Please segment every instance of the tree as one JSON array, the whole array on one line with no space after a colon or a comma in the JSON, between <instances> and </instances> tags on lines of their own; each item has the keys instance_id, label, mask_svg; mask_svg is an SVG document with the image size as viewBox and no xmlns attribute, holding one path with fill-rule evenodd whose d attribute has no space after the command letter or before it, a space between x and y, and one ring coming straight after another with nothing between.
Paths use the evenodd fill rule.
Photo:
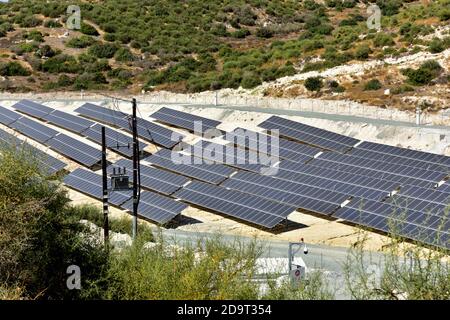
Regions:
<instances>
[{"instance_id":1,"label":"tree","mask_svg":"<svg viewBox=\"0 0 450 320\"><path fill-rule=\"evenodd\" d=\"M309 91L315 91L319 92L323 86L323 82L321 77L310 77L306 79L304 84L305 88Z\"/></svg>"}]
</instances>

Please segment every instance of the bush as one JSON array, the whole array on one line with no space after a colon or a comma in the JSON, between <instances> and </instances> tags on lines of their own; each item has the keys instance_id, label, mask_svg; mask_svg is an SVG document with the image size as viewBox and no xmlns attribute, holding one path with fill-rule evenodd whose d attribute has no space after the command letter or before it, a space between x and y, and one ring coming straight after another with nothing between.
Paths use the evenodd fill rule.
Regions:
<instances>
[{"instance_id":1,"label":"bush","mask_svg":"<svg viewBox=\"0 0 450 320\"><path fill-rule=\"evenodd\" d=\"M407 76L408 80L407 80L410 84L415 85L425 85L430 83L434 79L442 72L442 68L438 62L434 60L428 60L423 63L418 69L412 69L410 68L401 70L403 75Z\"/></svg>"},{"instance_id":2,"label":"bush","mask_svg":"<svg viewBox=\"0 0 450 320\"><path fill-rule=\"evenodd\" d=\"M63 54L59 54L45 61L41 66L42 71L52 73L76 73L80 71L81 67L73 56Z\"/></svg>"},{"instance_id":3,"label":"bush","mask_svg":"<svg viewBox=\"0 0 450 320\"><path fill-rule=\"evenodd\" d=\"M99 88L101 84L102 85L108 83L105 77L101 72L89 73L86 72L77 77L74 83L74 88L77 90L85 89L84 90Z\"/></svg>"},{"instance_id":4,"label":"bush","mask_svg":"<svg viewBox=\"0 0 450 320\"><path fill-rule=\"evenodd\" d=\"M255 87L261 84L262 83L260 78L256 73L252 72L245 72L241 82L241 86L245 89L250 89Z\"/></svg>"},{"instance_id":5,"label":"bush","mask_svg":"<svg viewBox=\"0 0 450 320\"><path fill-rule=\"evenodd\" d=\"M309 91L315 91L319 92L323 86L323 83L322 78L318 77L310 77L306 79L304 84L305 88Z\"/></svg>"},{"instance_id":6,"label":"bush","mask_svg":"<svg viewBox=\"0 0 450 320\"><path fill-rule=\"evenodd\" d=\"M84 22L82 22L80 32L86 35L94 36L98 36L99 34L95 27L91 25Z\"/></svg>"},{"instance_id":7,"label":"bush","mask_svg":"<svg viewBox=\"0 0 450 320\"><path fill-rule=\"evenodd\" d=\"M256 36L262 38L269 38L273 37L273 31L265 27L261 27L263 28L258 28L256 32Z\"/></svg>"},{"instance_id":8,"label":"bush","mask_svg":"<svg viewBox=\"0 0 450 320\"><path fill-rule=\"evenodd\" d=\"M96 40L90 36L82 35L81 37L75 38L70 39L66 44L67 47L74 48L84 48L88 47L92 45L96 42Z\"/></svg>"},{"instance_id":9,"label":"bush","mask_svg":"<svg viewBox=\"0 0 450 320\"><path fill-rule=\"evenodd\" d=\"M114 55L115 60L117 61L124 62L133 61L135 58L128 48L122 48L119 48Z\"/></svg>"},{"instance_id":10,"label":"bush","mask_svg":"<svg viewBox=\"0 0 450 320\"><path fill-rule=\"evenodd\" d=\"M382 33L378 33L373 40L373 45L377 47L390 46L395 44L395 43L391 35Z\"/></svg>"},{"instance_id":11,"label":"bush","mask_svg":"<svg viewBox=\"0 0 450 320\"><path fill-rule=\"evenodd\" d=\"M364 89L365 91L374 90L378 90L382 88L382 86L381 82L377 79L372 79L365 84Z\"/></svg>"},{"instance_id":12,"label":"bush","mask_svg":"<svg viewBox=\"0 0 450 320\"><path fill-rule=\"evenodd\" d=\"M88 51L89 53L90 54L99 58L112 58L119 48L116 44L110 43L106 43L102 44L100 43L96 43L90 47Z\"/></svg>"},{"instance_id":13,"label":"bush","mask_svg":"<svg viewBox=\"0 0 450 320\"><path fill-rule=\"evenodd\" d=\"M446 8L439 10L438 17L439 17L441 21L446 21L450 19L450 9Z\"/></svg>"},{"instance_id":14,"label":"bush","mask_svg":"<svg viewBox=\"0 0 450 320\"><path fill-rule=\"evenodd\" d=\"M362 46L358 46L355 52L355 58L359 60L367 60L372 52L372 51L369 46L365 45L360 45Z\"/></svg>"},{"instance_id":15,"label":"bush","mask_svg":"<svg viewBox=\"0 0 450 320\"><path fill-rule=\"evenodd\" d=\"M20 63L14 61L12 62L4 63L0 63L0 75L3 76L27 76L31 75L31 72L27 69L23 67Z\"/></svg>"},{"instance_id":16,"label":"bush","mask_svg":"<svg viewBox=\"0 0 450 320\"><path fill-rule=\"evenodd\" d=\"M20 27L25 28L30 28L39 26L42 24L42 20L34 16L27 16L19 23Z\"/></svg>"},{"instance_id":17,"label":"bush","mask_svg":"<svg viewBox=\"0 0 450 320\"><path fill-rule=\"evenodd\" d=\"M439 53L445 50L444 42L437 38L435 38L429 43L428 50L432 53Z\"/></svg>"},{"instance_id":18,"label":"bush","mask_svg":"<svg viewBox=\"0 0 450 320\"><path fill-rule=\"evenodd\" d=\"M62 26L62 24L55 20L47 20L46 22L45 20L44 26L48 28L61 28Z\"/></svg>"}]
</instances>

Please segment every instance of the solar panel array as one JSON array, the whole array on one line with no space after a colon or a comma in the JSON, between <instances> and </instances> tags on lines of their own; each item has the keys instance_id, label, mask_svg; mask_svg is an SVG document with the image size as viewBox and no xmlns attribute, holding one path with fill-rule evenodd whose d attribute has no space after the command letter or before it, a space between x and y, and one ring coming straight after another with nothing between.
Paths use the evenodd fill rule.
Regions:
<instances>
[{"instance_id":1,"label":"solar panel array","mask_svg":"<svg viewBox=\"0 0 450 320\"><path fill-rule=\"evenodd\" d=\"M112 150L127 157L133 157L133 142L132 137L119 132L110 128L106 127L105 132L106 144L107 148ZM103 143L102 142L102 125L96 124L82 133L83 136L87 137L92 140L99 144ZM139 142L139 150L142 152L147 146L144 142Z\"/></svg>"},{"instance_id":2,"label":"solar panel array","mask_svg":"<svg viewBox=\"0 0 450 320\"><path fill-rule=\"evenodd\" d=\"M156 222L160 224L164 224L171 220L181 213L187 206L184 204L164 196L148 191L143 191L141 194L141 200L138 209L138 215ZM84 169L77 169L65 177L64 183L71 188L81 192L99 200L103 198L102 189L103 184L101 175L92 172ZM112 191L109 195L109 203L126 210L132 210L133 202L131 191Z\"/></svg>"},{"instance_id":3,"label":"solar panel array","mask_svg":"<svg viewBox=\"0 0 450 320\"><path fill-rule=\"evenodd\" d=\"M25 155L31 155L30 159L36 161L41 171L49 175L53 175L61 171L66 167L66 163L60 160L49 155L45 152L40 150L12 135L0 129L0 148L2 144L19 149L25 152Z\"/></svg>"},{"instance_id":4,"label":"solar panel array","mask_svg":"<svg viewBox=\"0 0 450 320\"><path fill-rule=\"evenodd\" d=\"M64 112L57 110L55 110L48 114L42 117L42 119L52 124L71 131L80 134L87 129L95 124L95 122L86 119Z\"/></svg>"},{"instance_id":5,"label":"solar panel array","mask_svg":"<svg viewBox=\"0 0 450 320\"><path fill-rule=\"evenodd\" d=\"M183 128L193 132L195 131L201 133L211 129L215 129L222 122L194 115L190 113L183 112L163 107L156 112L151 115L151 117L161 122L177 127Z\"/></svg>"},{"instance_id":6,"label":"solar panel array","mask_svg":"<svg viewBox=\"0 0 450 320\"><path fill-rule=\"evenodd\" d=\"M260 196L280 203L284 203L294 207L325 214L332 214L344 202L351 197L344 193L333 191L296 182L277 179L273 177L260 175L254 173L241 171L222 183L221 186Z\"/></svg>"},{"instance_id":7,"label":"solar panel array","mask_svg":"<svg viewBox=\"0 0 450 320\"><path fill-rule=\"evenodd\" d=\"M180 175L164 170L144 165L141 164L140 169L141 178L140 182L142 187L167 195L169 195L173 193L179 189L188 182L191 180ZM121 159L114 164L108 167L108 173L110 174L114 173L113 168L116 168L116 172L117 174L119 167L122 171L125 167L127 172L130 177L130 181L133 181L133 177L132 172L133 168L133 164L131 160Z\"/></svg>"},{"instance_id":8,"label":"solar panel array","mask_svg":"<svg viewBox=\"0 0 450 320\"><path fill-rule=\"evenodd\" d=\"M273 116L260 124L258 126L268 130L279 130L279 134L288 138L310 144L324 149L341 152L345 152L351 149L359 140L325 130L310 126L297 122L276 116Z\"/></svg>"},{"instance_id":9,"label":"solar panel array","mask_svg":"<svg viewBox=\"0 0 450 320\"><path fill-rule=\"evenodd\" d=\"M76 139L71 137L64 134L59 134L45 143L52 149L68 158L73 160L87 167L91 167L97 164L101 161L101 151Z\"/></svg>"},{"instance_id":10,"label":"solar panel array","mask_svg":"<svg viewBox=\"0 0 450 320\"><path fill-rule=\"evenodd\" d=\"M58 132L42 124L28 118L23 117L9 125L12 128L24 135L43 144L45 144L49 140L59 133Z\"/></svg>"},{"instance_id":11,"label":"solar panel array","mask_svg":"<svg viewBox=\"0 0 450 320\"><path fill-rule=\"evenodd\" d=\"M268 228L273 228L286 220L288 215L295 211L295 207L284 204L274 202L261 197L233 190L229 190L223 187L209 184L197 181L193 181L174 194L175 197L195 205L215 211L236 218L255 224Z\"/></svg>"},{"instance_id":12,"label":"solar panel array","mask_svg":"<svg viewBox=\"0 0 450 320\"><path fill-rule=\"evenodd\" d=\"M191 154L195 156L203 159L207 162L226 164L240 169L259 173L263 173L265 169L269 168L274 164L273 161L278 161L278 157L271 159L270 155L240 148L236 148L231 145L224 145L202 140L192 146Z\"/></svg>"},{"instance_id":13,"label":"solar panel array","mask_svg":"<svg viewBox=\"0 0 450 320\"><path fill-rule=\"evenodd\" d=\"M270 135L241 128L237 128L231 132L227 132L224 137L226 140L230 141L235 145L251 150L257 151L261 153L274 154L278 154L280 158L288 159L293 161L304 162L311 159L322 150L308 145L307 145L284 139L274 135Z\"/></svg>"},{"instance_id":14,"label":"solar panel array","mask_svg":"<svg viewBox=\"0 0 450 320\"><path fill-rule=\"evenodd\" d=\"M140 197L138 209L138 215L150 220L154 221L160 224L166 224L172 220L188 207L187 205L183 203L161 195L152 192L146 191L142 191ZM124 203L121 207L130 211L134 210L133 209L133 198Z\"/></svg>"},{"instance_id":15,"label":"solar panel array","mask_svg":"<svg viewBox=\"0 0 450 320\"><path fill-rule=\"evenodd\" d=\"M189 155L185 155L179 152L162 149L146 158L144 160L158 167L183 175L199 180L214 184L219 184L235 172L235 169L229 167L221 164L211 164L205 163L202 159Z\"/></svg>"},{"instance_id":16,"label":"solar panel array","mask_svg":"<svg viewBox=\"0 0 450 320\"><path fill-rule=\"evenodd\" d=\"M7 126L21 118L21 115L15 112L0 106L0 123Z\"/></svg>"},{"instance_id":17,"label":"solar panel array","mask_svg":"<svg viewBox=\"0 0 450 320\"><path fill-rule=\"evenodd\" d=\"M47 115L54 110L54 109L32 101L24 99L20 101L13 105L13 108L25 114L41 119L45 116Z\"/></svg>"},{"instance_id":18,"label":"solar panel array","mask_svg":"<svg viewBox=\"0 0 450 320\"><path fill-rule=\"evenodd\" d=\"M130 115L124 113L99 106L94 104L86 103L74 111L81 115L122 129L131 133L131 128ZM138 132L139 136L146 140L150 141L167 148L171 148L177 144L184 136L171 130L141 118L137 119Z\"/></svg>"}]
</instances>

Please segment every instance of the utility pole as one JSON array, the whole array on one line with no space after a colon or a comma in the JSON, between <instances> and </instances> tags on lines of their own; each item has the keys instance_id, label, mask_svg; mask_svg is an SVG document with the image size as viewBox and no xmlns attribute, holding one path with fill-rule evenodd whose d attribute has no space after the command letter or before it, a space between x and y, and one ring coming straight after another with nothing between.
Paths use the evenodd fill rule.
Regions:
<instances>
[{"instance_id":1,"label":"utility pole","mask_svg":"<svg viewBox=\"0 0 450 320\"><path fill-rule=\"evenodd\" d=\"M138 199L138 159L139 155L138 152L137 129L137 120L136 113L137 105L136 100L137 99L133 98L132 103L132 121L133 143L133 215L132 236L133 240L136 239L137 233L137 221Z\"/></svg>"},{"instance_id":2,"label":"utility pole","mask_svg":"<svg viewBox=\"0 0 450 320\"><path fill-rule=\"evenodd\" d=\"M106 139L105 128L106 127L102 126L102 162L101 160L102 167L103 189L103 203L104 225L104 243L107 248L109 241L109 224L108 215L109 211L108 198L108 185L107 174L106 151Z\"/></svg>"}]
</instances>

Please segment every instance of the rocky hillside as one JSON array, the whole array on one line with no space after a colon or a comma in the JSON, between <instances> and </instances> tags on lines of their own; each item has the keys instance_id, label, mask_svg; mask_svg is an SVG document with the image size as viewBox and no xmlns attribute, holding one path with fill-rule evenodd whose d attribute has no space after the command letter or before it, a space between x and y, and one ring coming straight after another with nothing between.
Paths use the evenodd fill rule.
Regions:
<instances>
[{"instance_id":1,"label":"rocky hillside","mask_svg":"<svg viewBox=\"0 0 450 320\"><path fill-rule=\"evenodd\" d=\"M49 0L11 0L0 5L0 90L11 92L89 90L111 90L132 93L155 90L166 90L176 92L197 92L227 88L241 89L264 95L290 97L303 96L348 99L382 106L391 105L406 109L414 107L420 99L423 108L435 110L448 106L449 94L450 0L420 1L380 0L375 1L337 0L287 0L169 1L147 0L63 1ZM69 5L79 5L81 15L81 29L69 30L66 25L74 16L66 11ZM375 4L381 9L380 29L369 28L367 22L374 12L367 8Z\"/></svg>"}]
</instances>

